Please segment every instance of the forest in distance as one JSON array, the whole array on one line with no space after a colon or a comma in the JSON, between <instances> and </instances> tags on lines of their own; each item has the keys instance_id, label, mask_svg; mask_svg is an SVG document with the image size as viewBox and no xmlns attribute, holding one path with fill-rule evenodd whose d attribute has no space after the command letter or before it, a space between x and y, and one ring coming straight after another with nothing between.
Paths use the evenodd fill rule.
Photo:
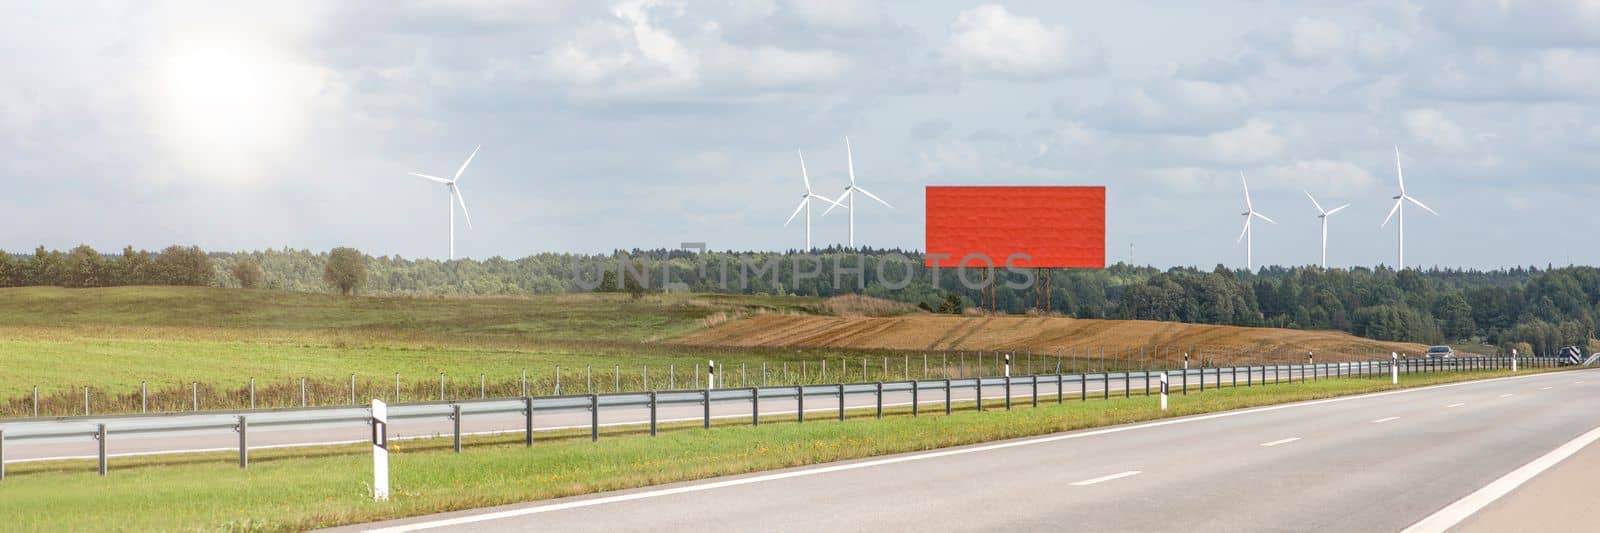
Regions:
<instances>
[{"instance_id":1,"label":"forest in distance","mask_svg":"<svg viewBox=\"0 0 1600 533\"><path fill-rule=\"evenodd\" d=\"M32 254L0 253L0 286L95 287L137 285L243 287L306 292L336 292L389 295L521 295L587 291L672 290L708 293L828 296L853 293L915 304L928 312L967 312L985 297L956 278L955 272L905 267L923 263L920 252L894 249L822 249L815 252L698 252L665 249L621 251L606 255L545 253L521 258L438 260L366 255L344 247L332 253L290 249L243 252L206 252L197 247L172 246L156 253L128 247L112 255L81 245L65 252L38 247ZM1545 355L1567 345L1588 346L1600 326L1600 269L1592 267L1518 267L1496 270L1356 268L1264 267L1254 272L1218 266L1209 270L1187 267L1162 269L1118 263L1102 270L1049 270L1049 313L1061 316L1344 331L1371 339L1428 343L1475 340L1505 350L1515 346ZM1005 313L1039 312L1042 303L1035 287L1010 288L1028 275L1040 280L1044 273L1007 271L998 268L992 306ZM754 276L744 264L778 265Z\"/></svg>"}]
</instances>

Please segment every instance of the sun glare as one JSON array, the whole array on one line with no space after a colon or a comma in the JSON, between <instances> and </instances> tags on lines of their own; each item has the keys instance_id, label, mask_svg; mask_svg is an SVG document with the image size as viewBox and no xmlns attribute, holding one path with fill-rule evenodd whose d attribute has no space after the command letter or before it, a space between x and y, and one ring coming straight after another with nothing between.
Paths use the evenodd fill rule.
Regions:
<instances>
[{"instance_id":1,"label":"sun glare","mask_svg":"<svg viewBox=\"0 0 1600 533\"><path fill-rule=\"evenodd\" d=\"M178 43L162 66L162 92L166 101L159 118L173 146L197 171L215 173L235 169L279 145L289 133L295 114L295 68L264 45L235 39L190 39Z\"/></svg>"}]
</instances>

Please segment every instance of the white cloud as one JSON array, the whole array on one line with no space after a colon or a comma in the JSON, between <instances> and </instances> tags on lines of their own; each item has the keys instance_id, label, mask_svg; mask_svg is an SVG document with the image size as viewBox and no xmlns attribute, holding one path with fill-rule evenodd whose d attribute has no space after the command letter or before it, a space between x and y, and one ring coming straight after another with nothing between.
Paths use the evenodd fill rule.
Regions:
<instances>
[{"instance_id":1,"label":"white cloud","mask_svg":"<svg viewBox=\"0 0 1600 533\"><path fill-rule=\"evenodd\" d=\"M1316 159L1296 161L1288 164L1269 167L1264 171L1268 184L1285 189L1307 190L1320 199L1326 197L1340 197L1369 190L1376 184L1377 179L1365 169L1352 163L1340 160ZM1323 204L1328 209L1334 205Z\"/></svg>"},{"instance_id":2,"label":"white cloud","mask_svg":"<svg viewBox=\"0 0 1600 533\"><path fill-rule=\"evenodd\" d=\"M831 30L846 31L855 31L868 30L884 24L886 18L882 13L880 3L875 0L789 0L788 6L800 20L812 26Z\"/></svg>"},{"instance_id":3,"label":"white cloud","mask_svg":"<svg viewBox=\"0 0 1600 533\"><path fill-rule=\"evenodd\" d=\"M1291 59L1304 63L1322 63L1334 58L1342 52L1345 45L1344 30L1336 23L1331 21L1301 17L1293 26L1290 33L1288 54Z\"/></svg>"},{"instance_id":4,"label":"white cloud","mask_svg":"<svg viewBox=\"0 0 1600 533\"><path fill-rule=\"evenodd\" d=\"M1201 137L1180 137L1172 139L1170 143L1173 148L1193 159L1233 165L1254 163L1277 157L1282 153L1284 146L1284 139L1276 133L1274 123L1261 119L1252 119L1238 128L1218 132Z\"/></svg>"},{"instance_id":5,"label":"white cloud","mask_svg":"<svg viewBox=\"0 0 1600 533\"><path fill-rule=\"evenodd\" d=\"M1516 80L1527 88L1574 96L1600 94L1600 50L1559 48L1542 50L1522 62L1516 74Z\"/></svg>"},{"instance_id":6,"label":"white cloud","mask_svg":"<svg viewBox=\"0 0 1600 533\"><path fill-rule=\"evenodd\" d=\"M1076 37L1064 26L1047 26L1036 18L1013 15L1002 6L989 4L961 12L950 25L951 37L940 53L944 62L970 75L1015 80L1040 80L1097 72L1103 68L1105 60L1103 52L1097 43Z\"/></svg>"},{"instance_id":7,"label":"white cloud","mask_svg":"<svg viewBox=\"0 0 1600 533\"><path fill-rule=\"evenodd\" d=\"M1114 90L1104 103L1080 112L1095 126L1112 131L1134 131L1158 133L1188 134L1210 132L1242 121L1253 103L1253 97L1240 85L1181 79L1166 79Z\"/></svg>"},{"instance_id":8,"label":"white cloud","mask_svg":"<svg viewBox=\"0 0 1600 533\"><path fill-rule=\"evenodd\" d=\"M1600 44L1600 2L1589 0L1426 0L1423 5L1423 11L1431 15L1425 18L1451 34L1473 42L1498 45L1531 46L1590 46Z\"/></svg>"},{"instance_id":9,"label":"white cloud","mask_svg":"<svg viewBox=\"0 0 1600 533\"><path fill-rule=\"evenodd\" d=\"M1443 152L1460 153L1467 148L1467 136L1460 127L1438 110L1429 108L1409 110L1402 117L1403 126L1411 138Z\"/></svg>"}]
</instances>

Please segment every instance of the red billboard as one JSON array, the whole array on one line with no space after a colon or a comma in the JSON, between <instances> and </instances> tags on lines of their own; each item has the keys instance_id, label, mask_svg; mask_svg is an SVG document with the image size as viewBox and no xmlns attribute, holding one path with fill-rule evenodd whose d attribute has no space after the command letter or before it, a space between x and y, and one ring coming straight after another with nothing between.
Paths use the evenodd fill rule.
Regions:
<instances>
[{"instance_id":1,"label":"red billboard","mask_svg":"<svg viewBox=\"0 0 1600 533\"><path fill-rule=\"evenodd\" d=\"M925 247L928 267L956 268L964 257L975 254L987 256L997 267L1004 267L1007 258L1026 253L1029 258L1016 257L1011 266L1022 268L1105 268L1105 186L930 186L925 188L926 202ZM983 268L985 264L976 256L966 264L967 268Z\"/></svg>"}]
</instances>

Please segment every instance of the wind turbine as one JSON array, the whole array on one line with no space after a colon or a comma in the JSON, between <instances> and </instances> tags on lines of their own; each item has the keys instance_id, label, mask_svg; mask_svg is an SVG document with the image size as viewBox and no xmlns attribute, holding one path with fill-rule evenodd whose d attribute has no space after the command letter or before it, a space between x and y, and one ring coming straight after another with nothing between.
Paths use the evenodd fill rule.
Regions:
<instances>
[{"instance_id":1,"label":"wind turbine","mask_svg":"<svg viewBox=\"0 0 1600 533\"><path fill-rule=\"evenodd\" d=\"M1253 240L1252 219L1259 218L1269 223L1276 224L1272 219L1255 211L1250 196L1247 181L1241 171L1241 181L1244 186L1245 198L1247 206L1247 211L1241 214L1246 218L1244 225L1243 230L1238 240L1247 242L1247 268L1254 272L1253 261Z\"/></svg>"},{"instance_id":2,"label":"wind turbine","mask_svg":"<svg viewBox=\"0 0 1600 533\"><path fill-rule=\"evenodd\" d=\"M454 261L454 212L455 206L459 203L470 230L472 226L469 214L458 188L457 184L463 173L481 147L480 144L460 167L452 179L446 179L421 173L411 172L407 174L419 177L445 185L451 195L450 210L450 259Z\"/></svg>"},{"instance_id":3,"label":"wind turbine","mask_svg":"<svg viewBox=\"0 0 1600 533\"><path fill-rule=\"evenodd\" d=\"M1322 268L1327 269L1327 240L1328 218L1332 215L1350 206L1348 203L1335 208L1331 210L1324 210L1320 203L1307 191L1305 191L1306 196L1311 200L1316 208L1320 213L1318 217L1321 223L1322 237Z\"/></svg>"},{"instance_id":4,"label":"wind turbine","mask_svg":"<svg viewBox=\"0 0 1600 533\"><path fill-rule=\"evenodd\" d=\"M1400 194L1392 198L1397 201L1381 227L1386 227L1389 221L1398 215L1397 228L1399 237L1398 242L1398 263L1397 270L1405 270L1404 253L1404 213L1402 207L1405 202L1409 202L1436 216L1440 216L1438 213L1409 195L1406 191L1400 161L1400 154L1396 145L1395 149L1398 181Z\"/></svg>"},{"instance_id":5,"label":"wind turbine","mask_svg":"<svg viewBox=\"0 0 1600 533\"><path fill-rule=\"evenodd\" d=\"M806 251L812 250L811 229L811 210L810 206L813 199L818 199L837 206L837 202L824 196L813 193L811 187L804 163L803 154L798 150L801 171L806 190L797 208L783 226L787 227L803 209L806 214Z\"/></svg>"},{"instance_id":6,"label":"wind turbine","mask_svg":"<svg viewBox=\"0 0 1600 533\"><path fill-rule=\"evenodd\" d=\"M850 183L839 197L835 205L830 207L824 212L824 216L836 207L842 207L850 210L849 225L849 246L854 249L854 206L854 193L858 191L889 208L894 209L891 205L869 191L856 185L853 170L853 157L847 136L845 140L847 147L847 161ZM843 204L848 198L849 204Z\"/></svg>"}]
</instances>

